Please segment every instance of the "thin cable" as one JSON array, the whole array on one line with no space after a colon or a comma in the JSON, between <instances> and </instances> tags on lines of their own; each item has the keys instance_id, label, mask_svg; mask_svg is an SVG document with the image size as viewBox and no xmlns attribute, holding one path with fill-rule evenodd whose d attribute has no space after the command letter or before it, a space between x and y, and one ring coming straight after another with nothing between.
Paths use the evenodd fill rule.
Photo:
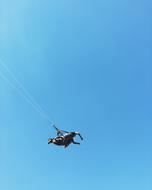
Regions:
<instances>
[{"instance_id":1,"label":"thin cable","mask_svg":"<svg viewBox=\"0 0 152 190\"><path fill-rule=\"evenodd\" d=\"M42 114L37 108L38 107L34 107L36 106L30 101L29 100L22 92L22 91L19 90L7 77L0 72L0 75L3 80L7 82L9 86L17 91L20 95L21 96L36 110L40 115L46 119L45 115Z\"/></svg>"},{"instance_id":2,"label":"thin cable","mask_svg":"<svg viewBox=\"0 0 152 190\"><path fill-rule=\"evenodd\" d=\"M25 99L25 101L31 105L35 111L39 113L41 116L52 124L52 123L44 113L39 110L35 104L34 105L32 101L31 103L31 100L27 97L26 96L23 92L12 83L4 74L3 75L1 71L0 70L0 75L2 79L6 82L7 82L7 83L10 87L14 89L19 93L21 97Z\"/></svg>"},{"instance_id":3,"label":"thin cable","mask_svg":"<svg viewBox=\"0 0 152 190\"><path fill-rule=\"evenodd\" d=\"M44 116L45 114L45 118L46 116L47 120L51 121L50 120L48 116L44 110L42 108L32 96L26 88L25 90L25 88L21 82L17 79L15 75L6 65L1 59L0 62L0 63L5 70L10 74L13 79L18 85L21 89L27 98L34 104L35 104L35 108L36 106L38 110L39 108L39 112L41 112Z\"/></svg>"}]
</instances>

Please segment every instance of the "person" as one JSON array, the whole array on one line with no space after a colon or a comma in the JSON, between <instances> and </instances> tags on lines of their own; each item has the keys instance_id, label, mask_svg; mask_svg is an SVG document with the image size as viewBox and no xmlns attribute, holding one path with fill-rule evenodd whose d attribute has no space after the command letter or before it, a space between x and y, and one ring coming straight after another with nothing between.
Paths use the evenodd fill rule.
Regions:
<instances>
[{"instance_id":1,"label":"person","mask_svg":"<svg viewBox=\"0 0 152 190\"><path fill-rule=\"evenodd\" d=\"M62 145L60 146L64 145L64 142L65 138L63 136L59 136L55 138L49 138L48 140L48 144L52 143L58 145Z\"/></svg>"},{"instance_id":2,"label":"person","mask_svg":"<svg viewBox=\"0 0 152 190\"><path fill-rule=\"evenodd\" d=\"M75 142L74 139L75 136L78 135L80 135L78 136L82 139L80 140L83 140L83 137L79 134L81 133L75 132L66 132L64 135L61 131L62 135L61 137L61 135L56 137L57 138L49 138L48 140L48 144L52 143L53 144L60 146L64 146L65 148L69 146L71 144L75 144L80 145L80 144L79 142Z\"/></svg>"}]
</instances>

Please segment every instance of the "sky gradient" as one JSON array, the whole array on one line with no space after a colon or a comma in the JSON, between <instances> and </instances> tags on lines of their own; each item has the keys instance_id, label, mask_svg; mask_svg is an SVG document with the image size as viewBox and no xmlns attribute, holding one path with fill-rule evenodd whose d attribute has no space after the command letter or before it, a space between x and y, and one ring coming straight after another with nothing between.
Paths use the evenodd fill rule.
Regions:
<instances>
[{"instance_id":1,"label":"sky gradient","mask_svg":"<svg viewBox=\"0 0 152 190\"><path fill-rule=\"evenodd\" d=\"M130 1L108 0L80 1L60 0L56 1L48 0L13 0L0 0L0 58L8 67L50 117L51 121L56 123L62 129L72 131L80 131L84 138L81 146L73 145L66 149L51 145L47 145L47 138L55 136L55 132L47 121L40 115L13 89L0 77L0 180L0 189L5 190L48 190L52 189L93 190L152 190L152 184L152 148L152 116L152 73L152 36L151 14L152 1L148 0ZM0 66L0 71L16 85L6 71Z\"/></svg>"}]
</instances>

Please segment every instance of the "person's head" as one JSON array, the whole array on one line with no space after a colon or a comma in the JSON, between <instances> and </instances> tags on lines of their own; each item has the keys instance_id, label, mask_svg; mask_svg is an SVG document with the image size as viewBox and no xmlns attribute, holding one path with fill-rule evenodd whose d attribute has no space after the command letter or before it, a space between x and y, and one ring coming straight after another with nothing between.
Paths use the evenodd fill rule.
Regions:
<instances>
[{"instance_id":1,"label":"person's head","mask_svg":"<svg viewBox=\"0 0 152 190\"><path fill-rule=\"evenodd\" d=\"M49 138L48 140L48 144L53 143L53 139Z\"/></svg>"}]
</instances>

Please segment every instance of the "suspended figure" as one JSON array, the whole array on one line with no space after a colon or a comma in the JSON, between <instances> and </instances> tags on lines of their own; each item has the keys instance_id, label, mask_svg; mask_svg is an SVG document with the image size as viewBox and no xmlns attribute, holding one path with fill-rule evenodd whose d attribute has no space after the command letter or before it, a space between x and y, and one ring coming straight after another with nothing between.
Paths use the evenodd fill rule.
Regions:
<instances>
[{"instance_id":1,"label":"suspended figure","mask_svg":"<svg viewBox=\"0 0 152 190\"><path fill-rule=\"evenodd\" d=\"M66 147L65 148L71 144L71 143L80 145L80 144L79 142L75 142L74 139L75 136L76 138L76 134L77 136L78 134L82 141L83 139L83 138L80 133L76 132L69 132L61 130L59 130L54 124L53 126L57 132L57 137L55 138L49 138L48 140L48 144L52 143L56 145L62 146Z\"/></svg>"}]
</instances>

